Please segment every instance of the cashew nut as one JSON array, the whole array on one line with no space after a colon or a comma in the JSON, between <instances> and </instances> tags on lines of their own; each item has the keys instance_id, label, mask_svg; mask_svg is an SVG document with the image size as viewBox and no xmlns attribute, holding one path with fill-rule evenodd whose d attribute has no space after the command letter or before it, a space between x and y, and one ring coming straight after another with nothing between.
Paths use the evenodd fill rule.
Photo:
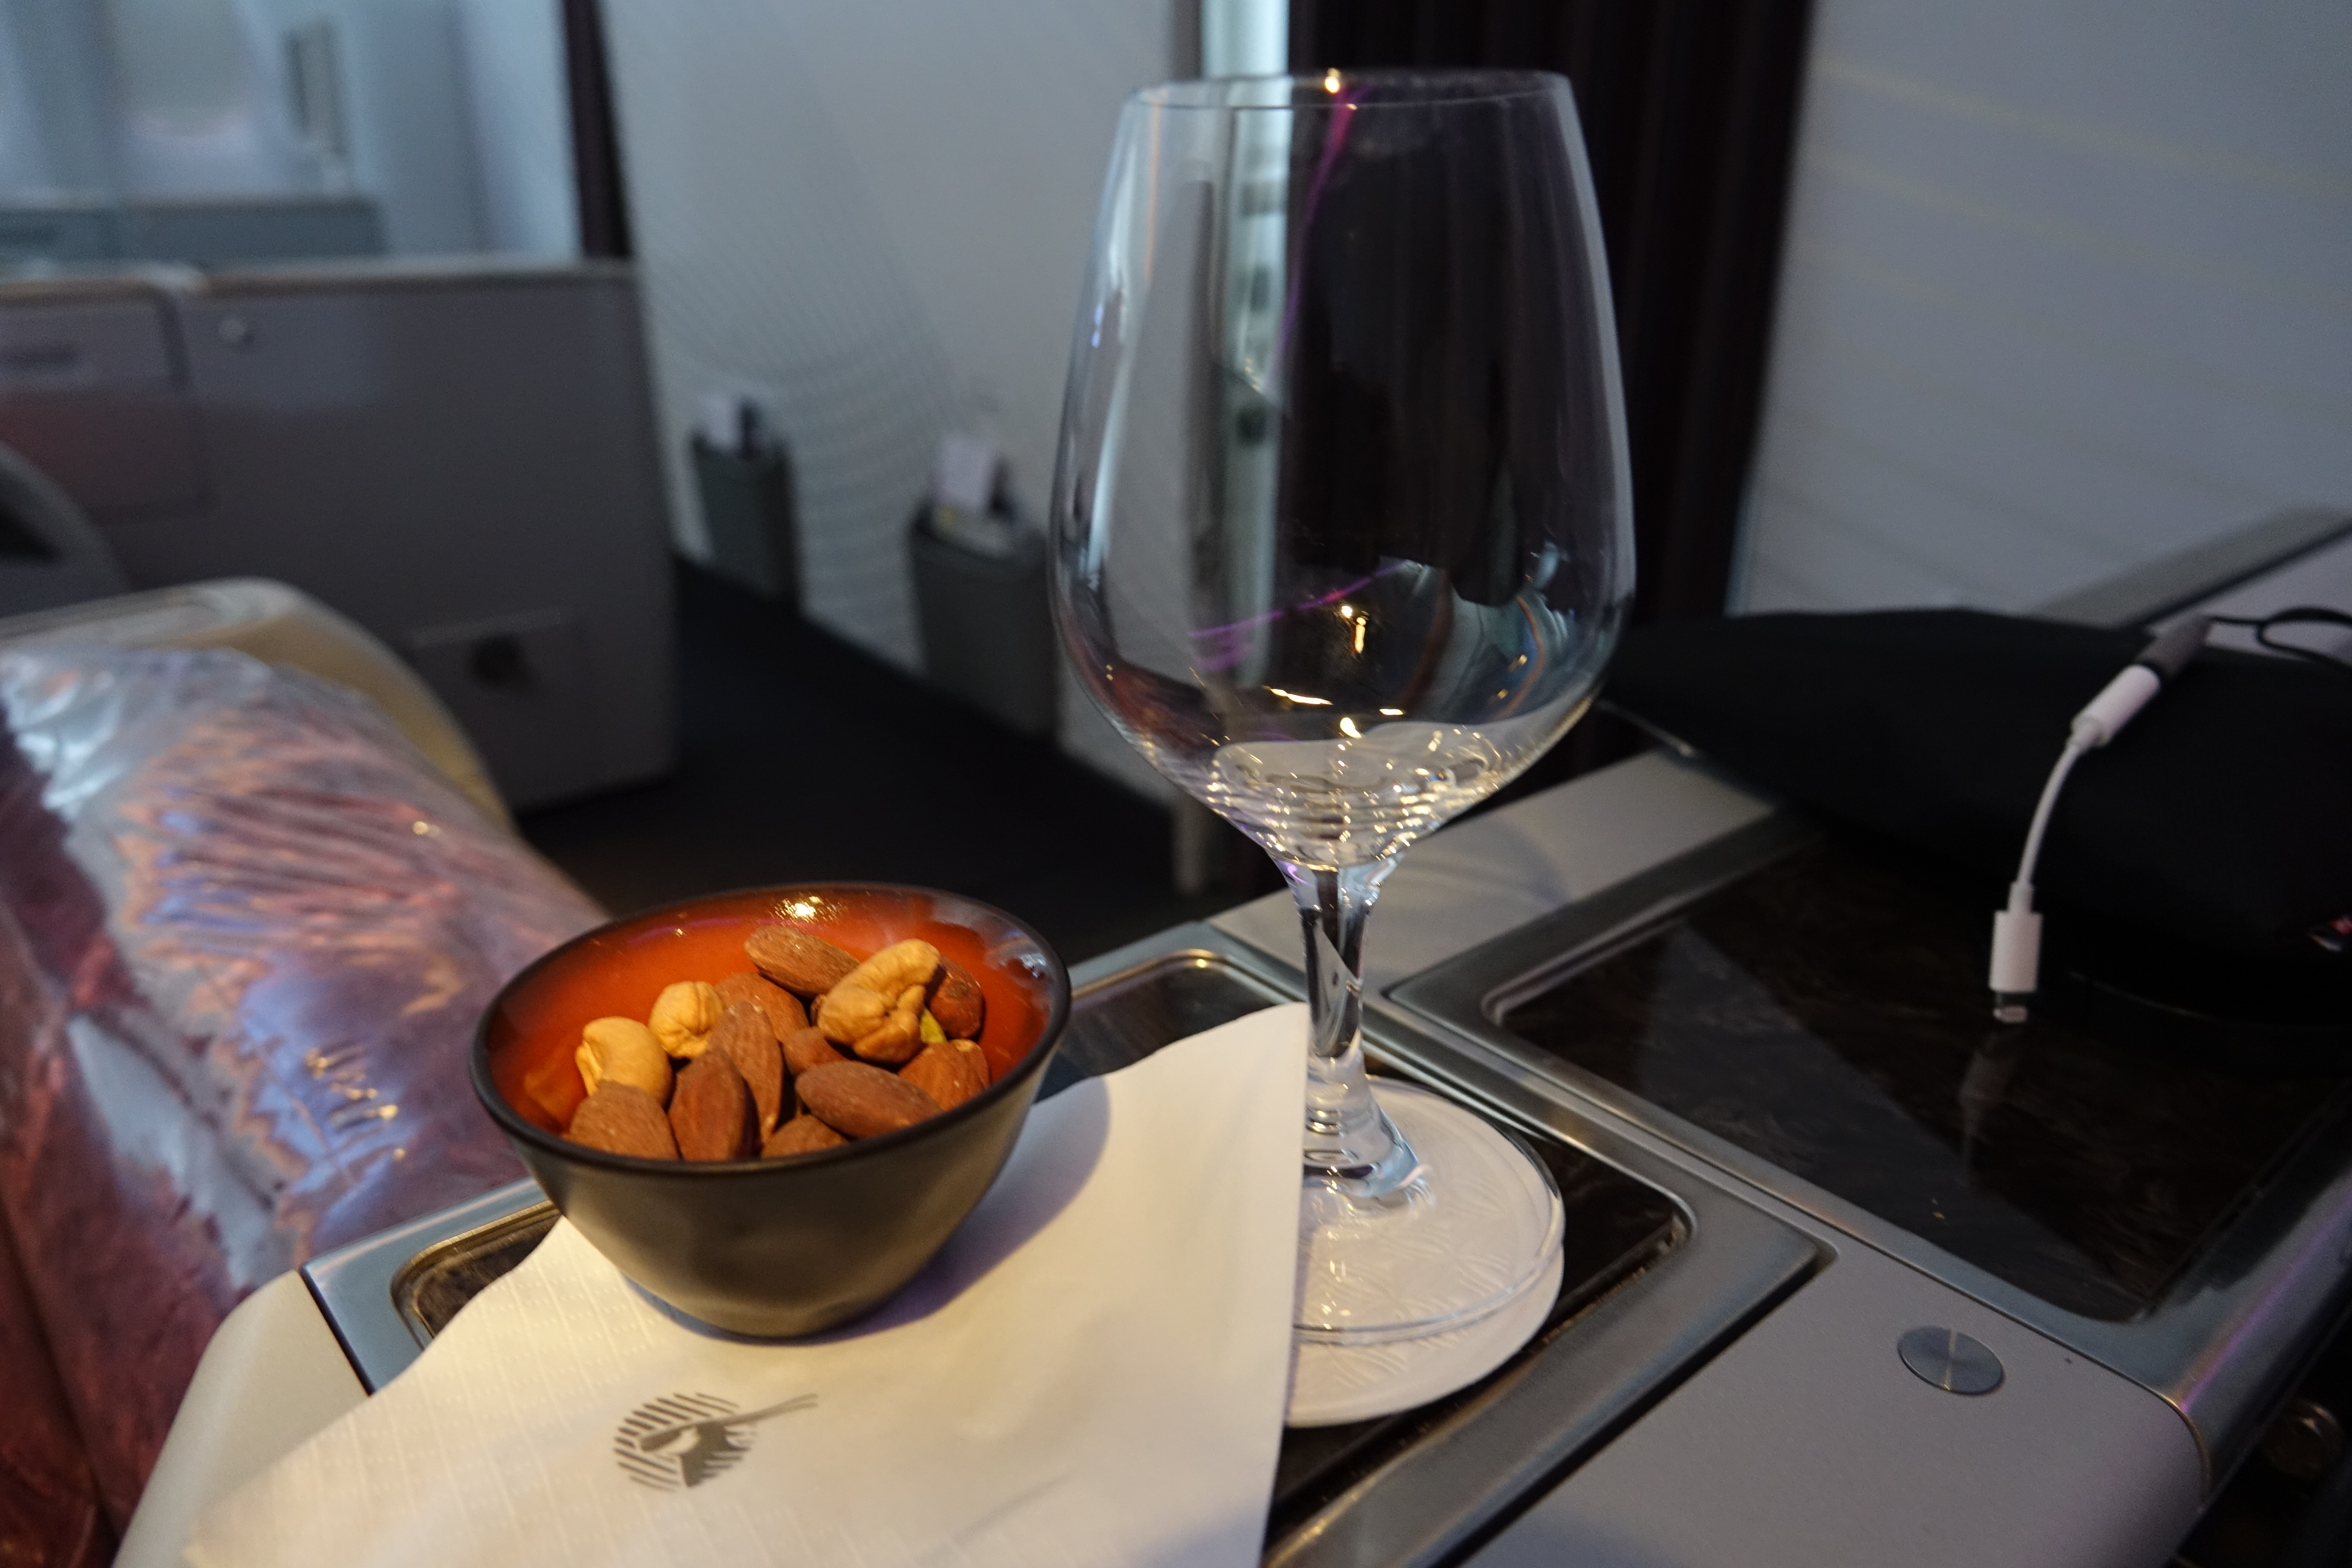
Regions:
<instances>
[{"instance_id":1,"label":"cashew nut","mask_svg":"<svg viewBox=\"0 0 2352 1568\"><path fill-rule=\"evenodd\" d=\"M670 984L658 995L647 1023L662 1048L671 1057L691 1059L702 1054L709 1034L723 1015L724 1004L714 985L705 982L688 981Z\"/></svg>"},{"instance_id":2,"label":"cashew nut","mask_svg":"<svg viewBox=\"0 0 2352 1568\"><path fill-rule=\"evenodd\" d=\"M668 1100L673 1080L668 1059L652 1028L633 1019L610 1016L587 1024L574 1057L584 1085L592 1096L606 1081L630 1085L652 1096L658 1103Z\"/></svg>"},{"instance_id":3,"label":"cashew nut","mask_svg":"<svg viewBox=\"0 0 2352 1568\"><path fill-rule=\"evenodd\" d=\"M848 1047L862 1059L896 1064L909 1059L921 1048L920 1022L926 993L940 966L937 948L920 940L909 940L888 946L864 962L826 993L819 1007L817 1024L828 1039Z\"/></svg>"}]
</instances>

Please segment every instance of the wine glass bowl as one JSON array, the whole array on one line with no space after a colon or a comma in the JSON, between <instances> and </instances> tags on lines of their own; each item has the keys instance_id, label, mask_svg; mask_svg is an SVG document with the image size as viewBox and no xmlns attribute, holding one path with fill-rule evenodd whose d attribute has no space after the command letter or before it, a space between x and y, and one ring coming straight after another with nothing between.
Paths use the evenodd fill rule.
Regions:
<instances>
[{"instance_id":1,"label":"wine glass bowl","mask_svg":"<svg viewBox=\"0 0 2352 1568\"><path fill-rule=\"evenodd\" d=\"M1517 1300L1558 1249L1558 1197L1521 1150L1442 1100L1368 1087L1361 1060L1359 965L1364 917L1402 849L1526 770L1589 706L1631 599L1631 511L1612 315L1589 177L1567 83L1541 72L1338 72L1171 84L1129 100L1111 161L1076 335L1052 508L1055 616L1074 668L1112 722L1164 775L1265 847L1282 868L1302 910L1312 1028L1306 1138L1307 1265L1300 1331L1371 1342L1446 1334Z\"/></svg>"}]
</instances>

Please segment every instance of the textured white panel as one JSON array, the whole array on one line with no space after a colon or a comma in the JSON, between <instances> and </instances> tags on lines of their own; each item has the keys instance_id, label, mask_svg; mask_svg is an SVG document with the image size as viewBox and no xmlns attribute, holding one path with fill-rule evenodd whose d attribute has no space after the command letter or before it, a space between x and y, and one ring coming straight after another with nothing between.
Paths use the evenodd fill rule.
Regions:
<instances>
[{"instance_id":1,"label":"textured white panel","mask_svg":"<svg viewBox=\"0 0 2352 1568\"><path fill-rule=\"evenodd\" d=\"M2352 68L2352 10L2336 0L2218 6L2193 0L1984 0L1961 7L1889 0L1822 0L1817 16L1762 439L1750 501L1742 597L1747 609L1955 603L2013 609L2045 600L2291 504L2352 505L2352 121L2343 111Z\"/></svg>"},{"instance_id":2,"label":"textured white panel","mask_svg":"<svg viewBox=\"0 0 2352 1568\"><path fill-rule=\"evenodd\" d=\"M398 255L452 255L483 250L488 226L456 0L252 0L261 16L279 32L323 19L332 24L345 90L353 186L378 202L388 250Z\"/></svg>"},{"instance_id":3,"label":"textured white panel","mask_svg":"<svg viewBox=\"0 0 2352 1568\"><path fill-rule=\"evenodd\" d=\"M518 5L512 0L459 0L455 13L462 75L478 161L485 243L498 251L568 260L578 254L578 229L570 137L571 127L561 15L555 3Z\"/></svg>"},{"instance_id":4,"label":"textured white panel","mask_svg":"<svg viewBox=\"0 0 2352 1568\"><path fill-rule=\"evenodd\" d=\"M280 195L307 189L309 170L289 119L275 40L254 0L100 0L110 47L107 89L116 124L117 173L125 194L163 199Z\"/></svg>"},{"instance_id":5,"label":"textured white panel","mask_svg":"<svg viewBox=\"0 0 2352 1568\"><path fill-rule=\"evenodd\" d=\"M940 435L950 421L984 416L1005 448L1016 493L1041 508L1049 484L1072 323L1118 109L1127 93L1171 75L1171 0L1033 0L1013 7L907 0L848 5L805 0L604 0L635 236L646 283L664 427L684 546L701 552L699 512L679 459L698 398L711 390L749 390L774 410L797 470L806 602L814 617L887 658L912 665L916 646L903 535Z\"/></svg>"}]
</instances>

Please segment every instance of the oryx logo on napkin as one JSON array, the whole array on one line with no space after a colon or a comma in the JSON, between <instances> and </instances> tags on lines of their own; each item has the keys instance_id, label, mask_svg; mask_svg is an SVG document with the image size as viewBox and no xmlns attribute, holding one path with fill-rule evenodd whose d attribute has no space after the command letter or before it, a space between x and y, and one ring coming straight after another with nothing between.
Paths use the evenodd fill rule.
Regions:
<instances>
[{"instance_id":1,"label":"oryx logo on napkin","mask_svg":"<svg viewBox=\"0 0 2352 1568\"><path fill-rule=\"evenodd\" d=\"M648 1402L633 1411L615 1432L614 1453L624 1473L639 1484L664 1490L693 1488L730 1469L750 1449L760 1421L816 1405L816 1395L803 1395L741 1415L732 1402L711 1395L681 1394Z\"/></svg>"}]
</instances>

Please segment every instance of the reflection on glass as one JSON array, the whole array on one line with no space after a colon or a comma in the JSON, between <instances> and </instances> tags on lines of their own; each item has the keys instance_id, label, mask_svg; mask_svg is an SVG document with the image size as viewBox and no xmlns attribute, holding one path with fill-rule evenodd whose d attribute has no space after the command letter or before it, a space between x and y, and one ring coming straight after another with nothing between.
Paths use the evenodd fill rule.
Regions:
<instances>
[{"instance_id":1,"label":"reflection on glass","mask_svg":"<svg viewBox=\"0 0 2352 1568\"><path fill-rule=\"evenodd\" d=\"M1054 509L1055 611L1072 662L1104 711L1159 771L1263 845L1283 868L1303 911L1314 1035L1306 1136L1310 1257L1300 1331L1370 1341L1464 1326L1511 1300L1557 1252L1559 1201L1519 1153L1467 1116L1367 1089L1360 1047L1358 967L1364 917L1401 850L1521 772L1584 711L1610 651L1632 586L1630 521L1613 343L1587 177L1565 83L1534 74L1328 75L1160 88L1129 103L1104 196L1070 376Z\"/></svg>"},{"instance_id":2,"label":"reflection on glass","mask_svg":"<svg viewBox=\"0 0 2352 1568\"><path fill-rule=\"evenodd\" d=\"M502 252L566 258L578 253L562 14L551 0L454 0L426 6L404 0L16 0L0 10L0 268L24 274L152 259L216 265L278 258Z\"/></svg>"}]
</instances>

